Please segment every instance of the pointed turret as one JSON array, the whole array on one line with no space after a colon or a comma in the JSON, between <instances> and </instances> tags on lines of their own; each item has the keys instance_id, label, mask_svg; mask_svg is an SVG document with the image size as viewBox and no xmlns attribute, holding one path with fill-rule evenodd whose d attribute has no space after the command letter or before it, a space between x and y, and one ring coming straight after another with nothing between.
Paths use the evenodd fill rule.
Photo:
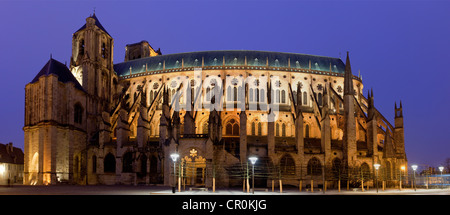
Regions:
<instances>
[{"instance_id":1,"label":"pointed turret","mask_svg":"<svg viewBox=\"0 0 450 215\"><path fill-rule=\"evenodd\" d=\"M396 149L397 157L400 158L406 159L405 149L404 134L404 124L402 107L402 103L400 100L400 104L399 108L395 107L395 120L394 118L395 123L394 134L393 132L394 138L394 142Z\"/></svg>"},{"instance_id":2,"label":"pointed turret","mask_svg":"<svg viewBox=\"0 0 450 215\"><path fill-rule=\"evenodd\" d=\"M344 81L344 128L343 134L344 162L349 168L353 167L354 163L356 160L356 154L357 150L356 145L356 131L355 108L355 100L353 86L352 75L349 57L348 51L347 53L347 57L345 70Z\"/></svg>"},{"instance_id":3,"label":"pointed turret","mask_svg":"<svg viewBox=\"0 0 450 215\"><path fill-rule=\"evenodd\" d=\"M369 121L373 119L375 115L374 99L373 95L373 91L372 88L370 92L369 90L369 94L367 99L368 101L368 119Z\"/></svg>"},{"instance_id":4,"label":"pointed turret","mask_svg":"<svg viewBox=\"0 0 450 215\"><path fill-rule=\"evenodd\" d=\"M296 112L297 118L299 114L301 114L302 98L301 85L299 82L297 85L297 92L296 96L297 102L295 108L296 106Z\"/></svg>"},{"instance_id":5,"label":"pointed turret","mask_svg":"<svg viewBox=\"0 0 450 215\"><path fill-rule=\"evenodd\" d=\"M373 88L368 93L368 99L367 97L368 103L368 110L367 131L367 141L368 155L372 155L374 158L378 156L378 139L377 135L378 129L376 115L376 110L374 106Z\"/></svg>"},{"instance_id":6,"label":"pointed turret","mask_svg":"<svg viewBox=\"0 0 450 215\"><path fill-rule=\"evenodd\" d=\"M347 52L346 64L345 65L344 83L344 95L354 95L353 84L353 80L351 68L349 56L349 52Z\"/></svg>"},{"instance_id":7,"label":"pointed turret","mask_svg":"<svg viewBox=\"0 0 450 215\"><path fill-rule=\"evenodd\" d=\"M330 167L331 163L331 128L330 124L329 107L329 97L327 88L326 84L323 91L323 99L322 103L323 105L321 109L322 113L322 118L320 122L321 140L321 150L325 155L325 165Z\"/></svg>"}]
</instances>

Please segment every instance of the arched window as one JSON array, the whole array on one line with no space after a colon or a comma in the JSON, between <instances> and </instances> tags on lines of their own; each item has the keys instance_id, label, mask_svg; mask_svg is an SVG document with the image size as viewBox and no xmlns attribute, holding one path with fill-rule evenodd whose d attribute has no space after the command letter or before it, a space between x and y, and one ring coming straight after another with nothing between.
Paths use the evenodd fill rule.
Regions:
<instances>
[{"instance_id":1,"label":"arched window","mask_svg":"<svg viewBox=\"0 0 450 215\"><path fill-rule=\"evenodd\" d=\"M83 113L83 108L80 103L76 103L74 106L74 122L80 124L82 123Z\"/></svg>"},{"instance_id":2,"label":"arched window","mask_svg":"<svg viewBox=\"0 0 450 215\"><path fill-rule=\"evenodd\" d=\"M280 136L279 129L279 125L280 124L276 123L275 130L275 136Z\"/></svg>"},{"instance_id":3,"label":"arched window","mask_svg":"<svg viewBox=\"0 0 450 215\"><path fill-rule=\"evenodd\" d=\"M322 93L318 93L318 102L319 106L322 106Z\"/></svg>"},{"instance_id":4,"label":"arched window","mask_svg":"<svg viewBox=\"0 0 450 215\"><path fill-rule=\"evenodd\" d=\"M313 157L308 161L307 168L307 175L310 175L317 176L322 174L322 166L320 162L317 158Z\"/></svg>"},{"instance_id":5,"label":"arched window","mask_svg":"<svg viewBox=\"0 0 450 215\"><path fill-rule=\"evenodd\" d=\"M229 87L228 85L227 92L227 101L232 101L232 91L230 90L232 90L230 85Z\"/></svg>"},{"instance_id":6,"label":"arched window","mask_svg":"<svg viewBox=\"0 0 450 215\"><path fill-rule=\"evenodd\" d=\"M275 93L275 101L276 103L280 103L280 90L276 90Z\"/></svg>"},{"instance_id":7,"label":"arched window","mask_svg":"<svg viewBox=\"0 0 450 215\"><path fill-rule=\"evenodd\" d=\"M281 93L281 103L286 103L286 94L285 90L282 90Z\"/></svg>"},{"instance_id":8,"label":"arched window","mask_svg":"<svg viewBox=\"0 0 450 215\"><path fill-rule=\"evenodd\" d=\"M265 91L266 90L262 89L260 91L260 102L265 102Z\"/></svg>"},{"instance_id":9,"label":"arched window","mask_svg":"<svg viewBox=\"0 0 450 215\"><path fill-rule=\"evenodd\" d=\"M296 174L295 169L295 162L293 158L289 155L285 155L281 158L280 163L280 165L281 173L283 177L295 177Z\"/></svg>"},{"instance_id":10,"label":"arched window","mask_svg":"<svg viewBox=\"0 0 450 215\"><path fill-rule=\"evenodd\" d=\"M256 102L259 102L260 101L259 96L259 90L258 89L254 89L255 94L255 98Z\"/></svg>"},{"instance_id":11,"label":"arched window","mask_svg":"<svg viewBox=\"0 0 450 215\"><path fill-rule=\"evenodd\" d=\"M238 100L238 91L237 87L233 87L233 100L236 101Z\"/></svg>"},{"instance_id":12,"label":"arched window","mask_svg":"<svg viewBox=\"0 0 450 215\"><path fill-rule=\"evenodd\" d=\"M252 122L251 127L251 133L252 135L256 135L256 123L254 122Z\"/></svg>"},{"instance_id":13,"label":"arched window","mask_svg":"<svg viewBox=\"0 0 450 215\"><path fill-rule=\"evenodd\" d=\"M194 85L191 85L190 94L190 98L191 98L190 102L193 103L195 98L195 90Z\"/></svg>"},{"instance_id":14,"label":"arched window","mask_svg":"<svg viewBox=\"0 0 450 215\"><path fill-rule=\"evenodd\" d=\"M335 158L332 162L332 174L334 178L335 179L339 179L339 177L343 175L341 167L341 160L339 158Z\"/></svg>"},{"instance_id":15,"label":"arched window","mask_svg":"<svg viewBox=\"0 0 450 215\"><path fill-rule=\"evenodd\" d=\"M234 119L231 119L227 122L226 127L226 132L225 134L229 136L239 136L239 126L238 122Z\"/></svg>"},{"instance_id":16,"label":"arched window","mask_svg":"<svg viewBox=\"0 0 450 215\"><path fill-rule=\"evenodd\" d=\"M310 136L310 129L308 124L306 124L305 127L305 138L309 138Z\"/></svg>"},{"instance_id":17,"label":"arched window","mask_svg":"<svg viewBox=\"0 0 450 215\"><path fill-rule=\"evenodd\" d=\"M133 161L133 157L131 152L128 152L124 154L122 160L123 158L122 162L123 168L122 167L122 172L133 172L133 167L132 169Z\"/></svg>"},{"instance_id":18,"label":"arched window","mask_svg":"<svg viewBox=\"0 0 450 215\"><path fill-rule=\"evenodd\" d=\"M172 94L172 99L170 99L169 103L172 104L176 101L172 101L173 99L177 98L178 95L176 90L174 89L173 88L171 92ZM154 93L156 97L156 90ZM180 100L177 101L178 103L179 101Z\"/></svg>"},{"instance_id":19,"label":"arched window","mask_svg":"<svg viewBox=\"0 0 450 215\"><path fill-rule=\"evenodd\" d=\"M303 98L302 96L303 104L304 105L308 105L308 101L307 92L303 92Z\"/></svg>"},{"instance_id":20,"label":"arched window","mask_svg":"<svg viewBox=\"0 0 450 215\"><path fill-rule=\"evenodd\" d=\"M149 98L150 104L153 102L154 98L153 92L151 89L149 92Z\"/></svg>"},{"instance_id":21,"label":"arched window","mask_svg":"<svg viewBox=\"0 0 450 215\"><path fill-rule=\"evenodd\" d=\"M245 97L245 90L243 89L246 89L241 86L239 86L238 89L238 101L244 103L246 102Z\"/></svg>"},{"instance_id":22,"label":"arched window","mask_svg":"<svg viewBox=\"0 0 450 215\"><path fill-rule=\"evenodd\" d=\"M94 154L92 157L92 173L96 173L97 163L97 158Z\"/></svg>"},{"instance_id":23,"label":"arched window","mask_svg":"<svg viewBox=\"0 0 450 215\"><path fill-rule=\"evenodd\" d=\"M282 126L281 133L284 138L286 135L286 126L283 122Z\"/></svg>"},{"instance_id":24,"label":"arched window","mask_svg":"<svg viewBox=\"0 0 450 215\"><path fill-rule=\"evenodd\" d=\"M258 135L261 136L262 136L262 125L260 121L258 124Z\"/></svg>"},{"instance_id":25,"label":"arched window","mask_svg":"<svg viewBox=\"0 0 450 215\"><path fill-rule=\"evenodd\" d=\"M107 173L115 173L116 169L116 163L114 155L113 155L110 153L109 153L105 156L104 163L104 172Z\"/></svg>"}]
</instances>

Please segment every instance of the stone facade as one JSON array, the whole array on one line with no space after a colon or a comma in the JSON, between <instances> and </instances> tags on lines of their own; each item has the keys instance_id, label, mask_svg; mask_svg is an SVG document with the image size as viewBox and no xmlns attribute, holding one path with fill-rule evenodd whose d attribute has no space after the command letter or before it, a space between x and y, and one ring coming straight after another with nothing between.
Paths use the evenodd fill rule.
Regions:
<instances>
[{"instance_id":1,"label":"stone facade","mask_svg":"<svg viewBox=\"0 0 450 215\"><path fill-rule=\"evenodd\" d=\"M242 186L250 172L249 156L259 157L255 169L257 186L270 186L272 181L296 186L327 182L335 187L338 179L356 184L364 180L373 180L374 171L373 164L380 163L382 173L387 181L397 179L400 165L407 167L404 138L402 106L395 108L395 125L391 125L375 107L373 92L364 97L362 79L352 75L348 53L345 65L340 59L319 56L270 52L242 51L212 51L162 55L160 49L156 51L145 41L127 46L125 62L113 65L113 40L94 15L86 18L86 25L74 33L70 68L53 70L37 77L26 86L25 130L25 184L53 184L64 181L80 184L154 184L173 185L175 179L185 186L217 186ZM178 153L180 158L175 165L170 158L171 153ZM68 73L73 77L69 80L60 78ZM58 64L52 58L49 63Z\"/></svg>"}]
</instances>

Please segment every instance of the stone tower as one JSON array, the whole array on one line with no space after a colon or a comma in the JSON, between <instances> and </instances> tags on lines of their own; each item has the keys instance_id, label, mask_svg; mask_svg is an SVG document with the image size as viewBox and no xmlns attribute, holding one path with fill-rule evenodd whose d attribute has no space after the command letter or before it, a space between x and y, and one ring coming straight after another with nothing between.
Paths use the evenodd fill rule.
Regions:
<instances>
[{"instance_id":1,"label":"stone tower","mask_svg":"<svg viewBox=\"0 0 450 215\"><path fill-rule=\"evenodd\" d=\"M394 135L396 150L399 159L406 159L405 151L404 136L403 116L402 104L400 100L400 105L398 109L396 103L395 106L395 119L394 126L395 124L394 132L393 136Z\"/></svg>"},{"instance_id":2,"label":"stone tower","mask_svg":"<svg viewBox=\"0 0 450 215\"><path fill-rule=\"evenodd\" d=\"M117 84L117 78L113 71L113 50L114 40L101 24L97 17L94 14L86 19L86 24L83 26L73 34L72 43L72 54L70 66L72 73L77 79L92 99L90 103L93 105L95 110L89 110L97 113L103 110L109 111L112 107L110 102L115 92L110 91L115 89L112 85Z\"/></svg>"},{"instance_id":3,"label":"stone tower","mask_svg":"<svg viewBox=\"0 0 450 215\"><path fill-rule=\"evenodd\" d=\"M31 185L54 184L59 181L71 181L74 177L78 177L80 172L86 171L81 164L84 162L83 157L77 155L86 144L86 135L85 128L86 116L84 107L85 101L85 91L72 74L67 66L52 58L51 58L30 83L25 86L25 124L23 128L24 132L24 184Z\"/></svg>"}]
</instances>

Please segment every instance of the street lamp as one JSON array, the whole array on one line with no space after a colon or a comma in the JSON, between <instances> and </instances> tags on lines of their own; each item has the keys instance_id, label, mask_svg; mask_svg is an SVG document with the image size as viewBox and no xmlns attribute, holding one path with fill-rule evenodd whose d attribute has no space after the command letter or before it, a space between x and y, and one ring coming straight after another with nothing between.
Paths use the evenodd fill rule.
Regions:
<instances>
[{"instance_id":1,"label":"street lamp","mask_svg":"<svg viewBox=\"0 0 450 215\"><path fill-rule=\"evenodd\" d=\"M256 162L258 159L257 157L253 156L254 157L249 157L250 162L251 160L252 166L252 194L254 194L254 166Z\"/></svg>"},{"instance_id":2,"label":"street lamp","mask_svg":"<svg viewBox=\"0 0 450 215\"><path fill-rule=\"evenodd\" d=\"M414 182L413 181L414 185L413 183L414 186L414 190L416 191L416 181L415 174L418 167L417 165L413 165L411 166L414 172L413 178Z\"/></svg>"},{"instance_id":3,"label":"street lamp","mask_svg":"<svg viewBox=\"0 0 450 215\"><path fill-rule=\"evenodd\" d=\"M443 189L443 176L442 175L444 168L443 166L440 166L439 169L441 173L441 189Z\"/></svg>"},{"instance_id":4,"label":"street lamp","mask_svg":"<svg viewBox=\"0 0 450 215\"><path fill-rule=\"evenodd\" d=\"M179 154L175 153L174 153L170 155L172 160L173 160L174 164L174 178L172 190L172 193L175 193L176 181L176 162L179 156Z\"/></svg>"},{"instance_id":5,"label":"street lamp","mask_svg":"<svg viewBox=\"0 0 450 215\"><path fill-rule=\"evenodd\" d=\"M406 170L405 169L405 166L401 166L400 176L400 180L399 184L400 192L402 189L402 180L401 175L402 177L402 171Z\"/></svg>"},{"instance_id":6,"label":"street lamp","mask_svg":"<svg viewBox=\"0 0 450 215\"><path fill-rule=\"evenodd\" d=\"M375 164L374 165L374 166L376 170L376 188L378 194L378 170L380 166L381 165L377 163Z\"/></svg>"}]
</instances>

